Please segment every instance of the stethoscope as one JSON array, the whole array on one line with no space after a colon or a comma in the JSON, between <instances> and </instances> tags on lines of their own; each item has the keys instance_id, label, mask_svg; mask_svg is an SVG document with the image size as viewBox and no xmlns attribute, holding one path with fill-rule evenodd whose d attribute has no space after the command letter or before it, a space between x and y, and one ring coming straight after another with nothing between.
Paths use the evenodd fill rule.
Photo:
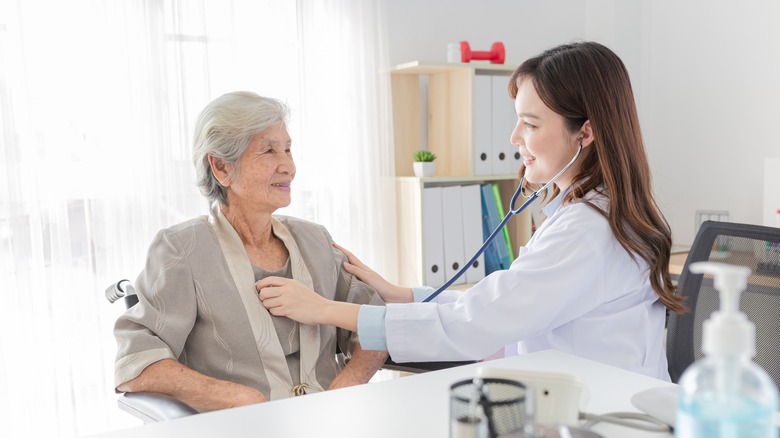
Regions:
<instances>
[{"instance_id":1,"label":"stethoscope","mask_svg":"<svg viewBox=\"0 0 780 438\"><path fill-rule=\"evenodd\" d=\"M582 151L582 145L580 144L574 156L566 166L557 174L543 186L538 190L529 195L522 193L523 190L524 176L511 199L510 208L501 223L497 226L470 260L451 278L430 295L425 298L422 302L429 302L435 298L442 292L448 288L470 268L476 260L486 249L489 245L501 231L511 217L522 212L528 206L537 199L540 193L545 191L564 173L572 166ZM515 203L520 194L527 199L519 208L515 209Z\"/></svg>"}]
</instances>

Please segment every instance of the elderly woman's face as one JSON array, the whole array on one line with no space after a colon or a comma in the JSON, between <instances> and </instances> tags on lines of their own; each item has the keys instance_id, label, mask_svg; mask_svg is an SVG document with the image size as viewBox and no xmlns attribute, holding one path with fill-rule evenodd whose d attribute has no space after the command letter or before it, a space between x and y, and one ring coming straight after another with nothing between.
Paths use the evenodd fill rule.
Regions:
<instances>
[{"instance_id":1,"label":"elderly woman's face","mask_svg":"<svg viewBox=\"0 0 780 438\"><path fill-rule=\"evenodd\" d=\"M291 140L284 123L280 122L256 135L253 139L240 159L238 177L231 183L229 191L229 201L231 205L240 204L246 208L272 212L289 205L291 201L291 183L295 176L296 169L291 154Z\"/></svg>"}]
</instances>

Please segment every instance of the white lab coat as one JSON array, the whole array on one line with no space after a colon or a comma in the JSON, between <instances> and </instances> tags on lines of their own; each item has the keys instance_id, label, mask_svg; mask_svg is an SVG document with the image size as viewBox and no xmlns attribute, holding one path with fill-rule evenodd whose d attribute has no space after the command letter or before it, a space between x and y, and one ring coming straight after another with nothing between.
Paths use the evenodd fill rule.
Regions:
<instances>
[{"instance_id":1,"label":"white lab coat","mask_svg":"<svg viewBox=\"0 0 780 438\"><path fill-rule=\"evenodd\" d=\"M387 348L395 362L418 361L469 360L484 358L505 345L507 351L527 352L555 349L653 377L669 380L664 344L665 308L650 285L648 267L639 257L635 261L616 240L605 217L583 202L562 205L545 221L525 247L520 248L518 256L509 269L492 273L465 293L446 291L432 303L388 304L385 320ZM608 199L592 192L586 197L603 209L607 209Z\"/></svg>"}]
</instances>

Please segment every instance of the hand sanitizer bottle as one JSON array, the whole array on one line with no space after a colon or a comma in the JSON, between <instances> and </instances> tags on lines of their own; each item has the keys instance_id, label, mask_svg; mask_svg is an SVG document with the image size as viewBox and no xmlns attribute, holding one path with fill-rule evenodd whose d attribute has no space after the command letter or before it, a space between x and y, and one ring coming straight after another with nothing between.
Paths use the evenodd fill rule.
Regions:
<instances>
[{"instance_id":1,"label":"hand sanitizer bottle","mask_svg":"<svg viewBox=\"0 0 780 438\"><path fill-rule=\"evenodd\" d=\"M778 406L778 389L766 372L751 360L755 353L755 326L739 309L740 294L746 287L750 269L745 267L706 262L701 262L690 265L691 273L708 273L714 275L716 288L720 293L720 311L715 311L704 324L702 349L706 357L692 364L683 374L680 380L680 392L675 431L675 437L711 437L715 438L738 437L778 437L774 423L774 416Z\"/></svg>"}]
</instances>

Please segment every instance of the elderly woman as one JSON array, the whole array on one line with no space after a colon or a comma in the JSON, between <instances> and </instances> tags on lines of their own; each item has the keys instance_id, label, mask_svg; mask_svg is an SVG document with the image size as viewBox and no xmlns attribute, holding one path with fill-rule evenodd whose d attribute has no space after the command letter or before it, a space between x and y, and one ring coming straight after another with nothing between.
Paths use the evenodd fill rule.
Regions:
<instances>
[{"instance_id":1,"label":"elderly woman","mask_svg":"<svg viewBox=\"0 0 780 438\"><path fill-rule=\"evenodd\" d=\"M150 246L146 266L134 284L140 301L116 321L115 329L118 351L115 367L115 381L118 392L148 391L168 394L202 411L256 403L367 382L386 359L386 352L362 351L353 333L325 325L301 325L287 318L271 316L257 298L255 283L268 276L288 278L300 283L333 300L363 304L383 304L375 291L342 269L346 258L332 247L331 235L321 226L291 217L273 216L274 211L291 203L291 184L297 171L290 152L291 141L286 128L287 109L281 102L247 92L233 92L217 98L204 109L197 122L193 153L198 186L212 204L211 213L160 231ZM337 343L343 351L353 353L343 370L336 359Z\"/></svg>"}]
</instances>

